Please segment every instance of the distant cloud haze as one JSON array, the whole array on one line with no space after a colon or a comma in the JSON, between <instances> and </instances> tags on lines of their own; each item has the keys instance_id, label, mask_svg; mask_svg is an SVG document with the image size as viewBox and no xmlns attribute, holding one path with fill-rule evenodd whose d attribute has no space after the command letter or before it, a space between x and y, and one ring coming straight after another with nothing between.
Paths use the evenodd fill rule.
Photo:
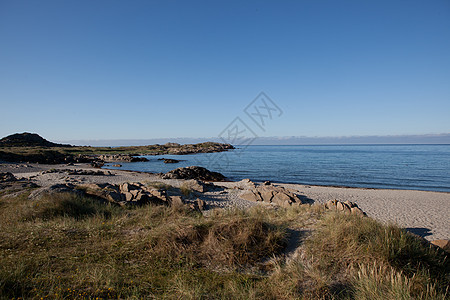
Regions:
<instances>
[{"instance_id":1,"label":"distant cloud haze","mask_svg":"<svg viewBox=\"0 0 450 300\"><path fill-rule=\"evenodd\" d=\"M450 144L450 133L443 133L441 134L407 135L370 136L352 136L330 137L317 137L295 136L273 137L260 137L255 140L253 145L324 145L361 144ZM136 146L154 144L164 144L168 142L174 142L182 144L191 143L196 143L208 141L221 142L221 139L217 137L203 138L170 138L148 139L140 139L100 140L76 140L56 141L76 145L105 146Z\"/></svg>"}]
</instances>

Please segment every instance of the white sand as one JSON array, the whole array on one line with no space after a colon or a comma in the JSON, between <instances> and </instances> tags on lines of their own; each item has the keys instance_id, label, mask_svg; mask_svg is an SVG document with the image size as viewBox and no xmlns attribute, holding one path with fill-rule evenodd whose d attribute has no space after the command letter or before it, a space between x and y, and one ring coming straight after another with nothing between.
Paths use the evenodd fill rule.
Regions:
<instances>
[{"instance_id":1,"label":"white sand","mask_svg":"<svg viewBox=\"0 0 450 300\"><path fill-rule=\"evenodd\" d=\"M297 185L293 184L280 184L285 187L297 191L302 195L319 203L323 203L334 199L342 201L348 200L356 203L368 216L385 223L392 222L417 234L423 236L428 240L443 239L450 239L450 193L409 190L377 189L344 188L316 186Z\"/></svg>"},{"instance_id":2,"label":"white sand","mask_svg":"<svg viewBox=\"0 0 450 300\"><path fill-rule=\"evenodd\" d=\"M442 239L450 239L450 193L407 190L373 189L346 188L284 184L279 184L285 187L297 191L307 202L322 203L335 199L342 201L348 200L356 203L370 217L386 223L393 222L429 240ZM115 176L69 175L62 173L56 173L42 174L42 171L50 169L74 169L95 170L87 164L77 164L73 166L60 165L18 164L10 164L0 163L0 172L11 172L18 178L30 178L34 182L43 187L59 183L112 183L158 181L177 186L181 184L182 180L163 180L158 176L153 174L115 170L101 170L105 172L109 171ZM248 207L256 204L240 199L233 187L239 183L226 182L216 184L230 188L206 193L200 197L208 202L213 207L224 207L229 206Z\"/></svg>"}]
</instances>

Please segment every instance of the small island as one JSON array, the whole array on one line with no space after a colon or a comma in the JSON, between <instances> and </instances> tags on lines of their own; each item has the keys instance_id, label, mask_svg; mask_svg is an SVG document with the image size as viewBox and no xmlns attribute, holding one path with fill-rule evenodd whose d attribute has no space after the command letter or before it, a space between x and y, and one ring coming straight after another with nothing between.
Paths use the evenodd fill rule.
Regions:
<instances>
[{"instance_id":1,"label":"small island","mask_svg":"<svg viewBox=\"0 0 450 300\"><path fill-rule=\"evenodd\" d=\"M34 133L25 133L14 134L0 139L0 161L37 163L50 164L73 163L77 162L80 163L125 162L145 161L146 159L139 156L152 155L164 155L168 154L177 155L182 155L204 153L222 152L234 149L233 145L213 142L208 142L193 144L189 144L167 143L163 145L158 144L143 146L113 147L102 147L76 146L54 143L49 141ZM173 160L168 162L174 162Z\"/></svg>"}]
</instances>

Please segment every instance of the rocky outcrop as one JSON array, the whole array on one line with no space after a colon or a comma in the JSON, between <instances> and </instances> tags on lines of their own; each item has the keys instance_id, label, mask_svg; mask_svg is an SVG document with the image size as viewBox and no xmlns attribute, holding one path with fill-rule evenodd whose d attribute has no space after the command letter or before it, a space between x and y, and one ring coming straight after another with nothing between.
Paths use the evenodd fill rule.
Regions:
<instances>
[{"instance_id":1,"label":"rocky outcrop","mask_svg":"<svg viewBox=\"0 0 450 300\"><path fill-rule=\"evenodd\" d=\"M79 163L87 163L91 162L96 159L88 155L77 155L65 154L61 152L54 150L40 150L34 153L16 153L5 151L0 151L0 160L11 162L24 162L46 164L56 164Z\"/></svg>"},{"instance_id":2,"label":"rocky outcrop","mask_svg":"<svg viewBox=\"0 0 450 300\"><path fill-rule=\"evenodd\" d=\"M167 143L164 145L158 147L158 154L172 154L181 155L199 153L204 153L221 152L226 151L232 149L236 149L232 145L228 144L219 143L211 142L204 142L206 143L190 144L186 144L182 145L175 143Z\"/></svg>"},{"instance_id":3,"label":"rocky outcrop","mask_svg":"<svg viewBox=\"0 0 450 300\"><path fill-rule=\"evenodd\" d=\"M83 190L85 194L103 199L109 202L123 206L128 205L140 205L150 203L167 205L171 205L173 201L179 204L184 202L180 196L168 196L165 190L161 189L156 189L150 188L140 183L124 183L119 185L111 184L83 184L78 186L78 188Z\"/></svg>"},{"instance_id":4,"label":"rocky outcrop","mask_svg":"<svg viewBox=\"0 0 450 300\"><path fill-rule=\"evenodd\" d=\"M167 164L175 163L179 163L180 161L181 160L171 159L163 159L163 162Z\"/></svg>"},{"instance_id":5,"label":"rocky outcrop","mask_svg":"<svg viewBox=\"0 0 450 300\"><path fill-rule=\"evenodd\" d=\"M99 159L105 162L139 162L148 161L148 159L144 157L138 157L137 155L125 154L116 154L112 155L102 155L98 156Z\"/></svg>"},{"instance_id":6,"label":"rocky outcrop","mask_svg":"<svg viewBox=\"0 0 450 300\"><path fill-rule=\"evenodd\" d=\"M278 205L285 207L296 205L301 205L302 203L301 199L293 192L280 186L275 186L269 183L266 183L262 185L258 185L254 183L247 179L242 181L246 186L246 190L240 197L245 200L257 202L261 202L270 203Z\"/></svg>"},{"instance_id":7,"label":"rocky outcrop","mask_svg":"<svg viewBox=\"0 0 450 300\"><path fill-rule=\"evenodd\" d=\"M194 179L206 181L224 181L226 177L219 173L210 171L205 168L197 166L189 166L191 167L178 168L174 170L168 172L162 175L162 179Z\"/></svg>"},{"instance_id":8,"label":"rocky outcrop","mask_svg":"<svg viewBox=\"0 0 450 300\"><path fill-rule=\"evenodd\" d=\"M55 173L64 173L68 175L83 175L102 176L115 176L110 171L104 172L99 170L97 171L92 170L72 169L51 169L49 170L43 171L42 174Z\"/></svg>"},{"instance_id":9,"label":"rocky outcrop","mask_svg":"<svg viewBox=\"0 0 450 300\"><path fill-rule=\"evenodd\" d=\"M193 191L201 193L205 192L207 189L208 185L203 182L199 180L193 179L189 180L185 180L187 181L183 182L183 186Z\"/></svg>"},{"instance_id":10,"label":"rocky outcrop","mask_svg":"<svg viewBox=\"0 0 450 300\"><path fill-rule=\"evenodd\" d=\"M343 202L336 200L330 200L326 203L322 205L325 209L343 213L361 216L366 216L366 213L361 210L357 205L358 204L348 201Z\"/></svg>"},{"instance_id":11,"label":"rocky outcrop","mask_svg":"<svg viewBox=\"0 0 450 300\"><path fill-rule=\"evenodd\" d=\"M9 172L4 172L6 173L0 173L0 182L12 182L17 180L17 179L13 174Z\"/></svg>"}]
</instances>

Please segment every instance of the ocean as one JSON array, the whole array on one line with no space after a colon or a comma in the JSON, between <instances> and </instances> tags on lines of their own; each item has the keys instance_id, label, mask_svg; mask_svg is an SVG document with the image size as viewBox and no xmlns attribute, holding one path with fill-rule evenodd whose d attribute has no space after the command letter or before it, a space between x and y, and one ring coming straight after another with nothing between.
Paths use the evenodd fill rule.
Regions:
<instances>
[{"instance_id":1,"label":"ocean","mask_svg":"<svg viewBox=\"0 0 450 300\"><path fill-rule=\"evenodd\" d=\"M394 189L406 189L450 192L450 145L335 145L259 146L253 145L246 148L233 150L227 152L184 155L146 156L149 162L122 163L121 169L156 173L169 171L176 168L194 165L202 166L214 171L222 173L231 180L240 180L246 178L256 181L262 181L269 180L275 182L294 183L310 185L318 185L352 187ZM176 164L166 164L161 160L157 160L163 157L183 160ZM106 164L107 168L116 169L110 164Z\"/></svg>"}]
</instances>

